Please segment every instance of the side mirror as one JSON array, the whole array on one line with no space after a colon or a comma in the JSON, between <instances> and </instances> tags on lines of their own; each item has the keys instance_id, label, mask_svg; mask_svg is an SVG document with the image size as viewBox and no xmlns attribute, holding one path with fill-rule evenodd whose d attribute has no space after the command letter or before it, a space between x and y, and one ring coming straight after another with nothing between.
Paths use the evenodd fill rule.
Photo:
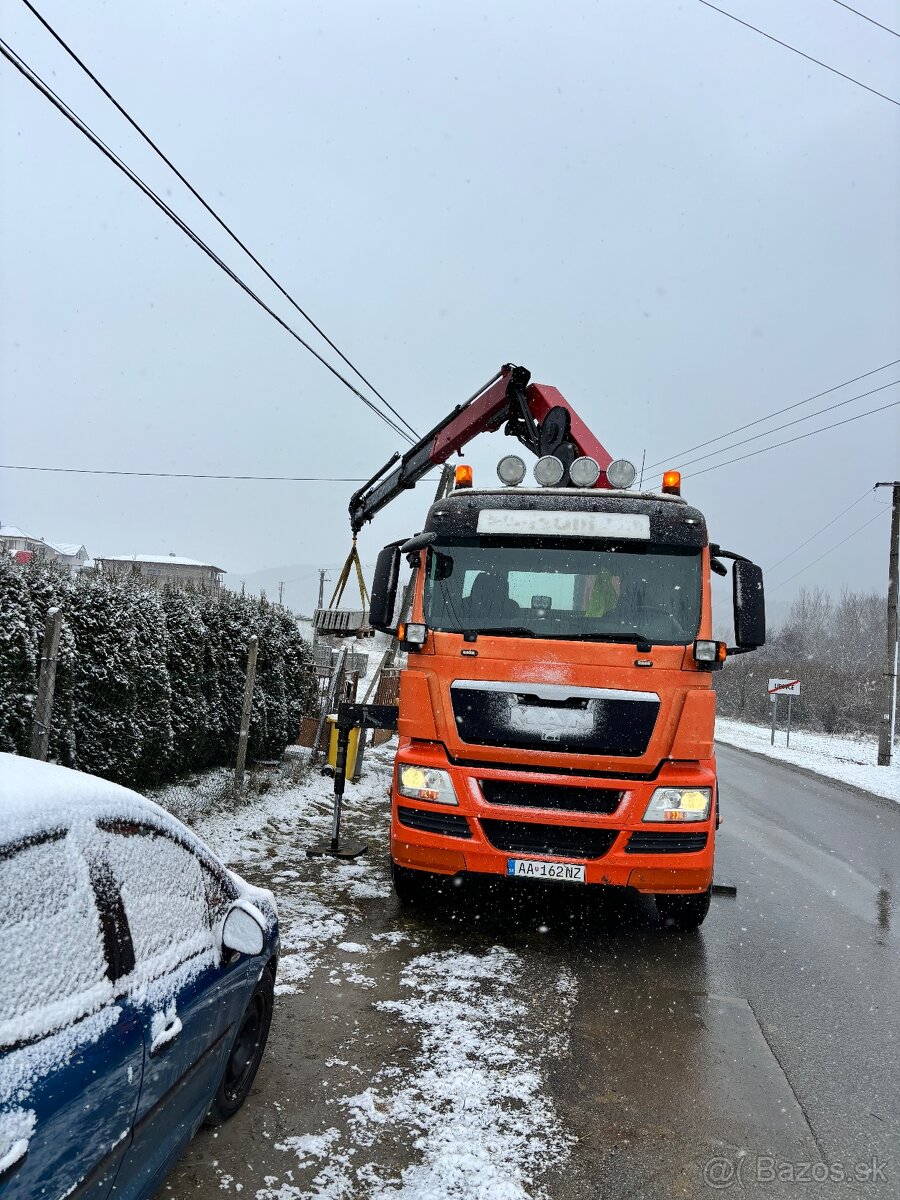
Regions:
<instances>
[{"instance_id":1,"label":"side mirror","mask_svg":"<svg viewBox=\"0 0 900 1200\"><path fill-rule=\"evenodd\" d=\"M394 631L393 619L395 610L401 558L401 543L394 543L383 548L378 555L371 592L369 615L369 625L381 632L390 633Z\"/></svg>"},{"instance_id":2,"label":"side mirror","mask_svg":"<svg viewBox=\"0 0 900 1200\"><path fill-rule=\"evenodd\" d=\"M752 650L765 645L766 631L764 587L762 569L756 564L744 559L737 559L733 566L733 596L735 639L738 650Z\"/></svg>"},{"instance_id":3,"label":"side mirror","mask_svg":"<svg viewBox=\"0 0 900 1200\"><path fill-rule=\"evenodd\" d=\"M224 948L246 955L256 955L262 952L265 942L266 921L257 908L246 900L238 900L227 913L222 929L222 944Z\"/></svg>"}]
</instances>

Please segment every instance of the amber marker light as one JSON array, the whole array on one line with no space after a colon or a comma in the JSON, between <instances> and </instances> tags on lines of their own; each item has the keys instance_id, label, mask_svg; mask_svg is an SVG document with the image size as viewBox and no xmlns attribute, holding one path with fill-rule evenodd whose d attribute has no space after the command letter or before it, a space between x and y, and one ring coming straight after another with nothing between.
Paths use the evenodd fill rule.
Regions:
<instances>
[{"instance_id":1,"label":"amber marker light","mask_svg":"<svg viewBox=\"0 0 900 1200\"><path fill-rule=\"evenodd\" d=\"M471 465L465 464L460 464L455 467L455 488L471 488L473 485L473 469Z\"/></svg>"},{"instance_id":2,"label":"amber marker light","mask_svg":"<svg viewBox=\"0 0 900 1200\"><path fill-rule=\"evenodd\" d=\"M674 470L669 470L664 473L662 483L662 492L680 496L681 492L681 472Z\"/></svg>"}]
</instances>

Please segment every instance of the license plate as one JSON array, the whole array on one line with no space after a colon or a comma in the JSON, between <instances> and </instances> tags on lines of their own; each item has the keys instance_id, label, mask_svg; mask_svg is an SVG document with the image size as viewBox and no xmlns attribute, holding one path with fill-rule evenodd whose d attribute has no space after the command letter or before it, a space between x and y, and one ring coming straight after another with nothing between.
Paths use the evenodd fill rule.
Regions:
<instances>
[{"instance_id":1,"label":"license plate","mask_svg":"<svg viewBox=\"0 0 900 1200\"><path fill-rule=\"evenodd\" d=\"M507 864L507 875L516 877L571 882L585 883L585 865L542 860L509 858Z\"/></svg>"}]
</instances>

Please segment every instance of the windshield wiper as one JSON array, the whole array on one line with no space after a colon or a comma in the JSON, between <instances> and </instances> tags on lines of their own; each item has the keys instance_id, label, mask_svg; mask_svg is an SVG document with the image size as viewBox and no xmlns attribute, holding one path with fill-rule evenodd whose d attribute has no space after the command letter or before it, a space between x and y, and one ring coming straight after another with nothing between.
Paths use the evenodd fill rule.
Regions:
<instances>
[{"instance_id":1,"label":"windshield wiper","mask_svg":"<svg viewBox=\"0 0 900 1200\"><path fill-rule=\"evenodd\" d=\"M633 642L637 645L651 646L657 644L655 639L636 633L624 633L620 634L606 633L582 633L561 636L566 636L566 640L581 641L597 641L628 644Z\"/></svg>"},{"instance_id":2,"label":"windshield wiper","mask_svg":"<svg viewBox=\"0 0 900 1200\"><path fill-rule=\"evenodd\" d=\"M466 630L462 632L479 636L515 636L534 637L539 636L535 631L526 627L510 627L502 627L480 628L476 630Z\"/></svg>"}]
</instances>

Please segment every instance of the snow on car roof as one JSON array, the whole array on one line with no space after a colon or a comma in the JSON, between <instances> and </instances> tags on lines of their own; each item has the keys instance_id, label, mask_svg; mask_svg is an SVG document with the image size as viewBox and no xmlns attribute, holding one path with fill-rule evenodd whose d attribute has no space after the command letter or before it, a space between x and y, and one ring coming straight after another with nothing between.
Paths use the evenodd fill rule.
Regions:
<instances>
[{"instance_id":1,"label":"snow on car roof","mask_svg":"<svg viewBox=\"0 0 900 1200\"><path fill-rule=\"evenodd\" d=\"M63 767L8 753L0 753L0 844L28 837L48 828L67 828L81 820L91 820L104 816L123 816L138 820L150 818L182 838L190 832L161 807L128 789L98 777ZM200 842L193 835L189 835L194 843Z\"/></svg>"}]
</instances>

